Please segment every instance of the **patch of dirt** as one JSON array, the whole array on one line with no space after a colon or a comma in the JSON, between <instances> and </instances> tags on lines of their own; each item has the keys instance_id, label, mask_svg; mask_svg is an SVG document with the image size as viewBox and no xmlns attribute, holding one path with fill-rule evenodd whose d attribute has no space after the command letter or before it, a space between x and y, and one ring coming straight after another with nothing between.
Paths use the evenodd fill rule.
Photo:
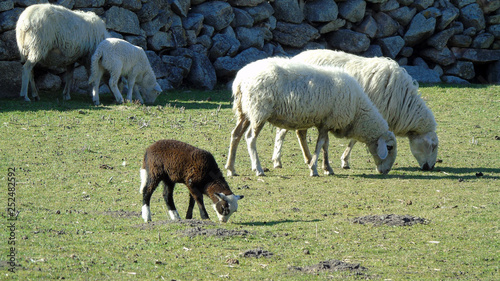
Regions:
<instances>
[{"instance_id":1,"label":"patch of dirt","mask_svg":"<svg viewBox=\"0 0 500 281\"><path fill-rule=\"evenodd\" d=\"M108 210L108 211L103 212L103 214L109 216L117 218L134 218L141 217L141 212L127 211L126 211L122 209L121 210L115 211Z\"/></svg>"},{"instance_id":2,"label":"patch of dirt","mask_svg":"<svg viewBox=\"0 0 500 281\"><path fill-rule=\"evenodd\" d=\"M238 231L234 230L220 229L222 228L212 229L205 229L201 227L195 227L185 230L179 232L183 234L183 235L191 237L194 237L198 235L214 236L219 237L240 236L244 236L249 234L249 232L245 230Z\"/></svg>"},{"instance_id":3,"label":"patch of dirt","mask_svg":"<svg viewBox=\"0 0 500 281\"><path fill-rule=\"evenodd\" d=\"M242 257L250 258L253 257L258 258L265 257L269 257L274 255L274 254L268 251L260 249L255 249L251 250L248 250L242 253L241 254Z\"/></svg>"},{"instance_id":4,"label":"patch of dirt","mask_svg":"<svg viewBox=\"0 0 500 281\"><path fill-rule=\"evenodd\" d=\"M152 229L157 226L172 224L176 224L187 225L191 227L208 226L212 226L216 225L215 223L209 220L200 220L191 219L187 220L166 220L154 221L133 226L140 228L144 230L148 230Z\"/></svg>"},{"instance_id":5,"label":"patch of dirt","mask_svg":"<svg viewBox=\"0 0 500 281\"><path fill-rule=\"evenodd\" d=\"M372 224L376 226L386 225L389 226L411 226L417 224L428 224L429 222L428 220L423 218L410 216L411 215L400 215L390 214L388 215L374 215L354 218L352 221L353 223L364 224Z\"/></svg>"},{"instance_id":6,"label":"patch of dirt","mask_svg":"<svg viewBox=\"0 0 500 281\"><path fill-rule=\"evenodd\" d=\"M323 261L315 265L308 266L304 267L289 267L289 270L298 271L306 273L316 273L320 271L348 271L360 273L368 269L359 265L361 264L353 264L340 261L341 260L331 259L333 260Z\"/></svg>"}]
</instances>

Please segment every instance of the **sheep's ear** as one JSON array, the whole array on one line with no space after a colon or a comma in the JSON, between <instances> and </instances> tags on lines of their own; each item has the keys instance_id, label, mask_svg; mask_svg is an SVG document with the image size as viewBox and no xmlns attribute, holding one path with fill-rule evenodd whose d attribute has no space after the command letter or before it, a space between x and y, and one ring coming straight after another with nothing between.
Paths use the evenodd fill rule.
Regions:
<instances>
[{"instance_id":1,"label":"sheep's ear","mask_svg":"<svg viewBox=\"0 0 500 281\"><path fill-rule=\"evenodd\" d=\"M383 138L379 138L377 144L377 153L379 157L383 160L387 158L388 154L387 144Z\"/></svg>"},{"instance_id":2,"label":"sheep's ear","mask_svg":"<svg viewBox=\"0 0 500 281\"><path fill-rule=\"evenodd\" d=\"M154 89L155 90L159 92L162 92L162 90L159 84L157 83L156 82Z\"/></svg>"},{"instance_id":3,"label":"sheep's ear","mask_svg":"<svg viewBox=\"0 0 500 281\"><path fill-rule=\"evenodd\" d=\"M244 198L244 195L235 195L235 197L238 201L239 200Z\"/></svg>"}]
</instances>

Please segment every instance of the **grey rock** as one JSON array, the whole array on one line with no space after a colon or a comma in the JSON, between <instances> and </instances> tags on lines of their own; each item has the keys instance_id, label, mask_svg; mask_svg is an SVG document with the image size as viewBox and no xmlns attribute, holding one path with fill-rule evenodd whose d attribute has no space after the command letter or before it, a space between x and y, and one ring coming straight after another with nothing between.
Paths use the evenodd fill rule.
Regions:
<instances>
[{"instance_id":1,"label":"grey rock","mask_svg":"<svg viewBox=\"0 0 500 281\"><path fill-rule=\"evenodd\" d=\"M196 39L196 43L205 46L207 49L211 47L212 45L212 38L206 35L201 35L203 36L198 36Z\"/></svg>"},{"instance_id":2,"label":"grey rock","mask_svg":"<svg viewBox=\"0 0 500 281\"><path fill-rule=\"evenodd\" d=\"M0 98L10 98L19 97L21 88L22 64L17 61L0 61L0 89L2 89L0 92Z\"/></svg>"},{"instance_id":3,"label":"grey rock","mask_svg":"<svg viewBox=\"0 0 500 281\"><path fill-rule=\"evenodd\" d=\"M470 36L472 37L476 35L477 33L477 29L474 27L468 27L470 28L466 28L463 32L464 35Z\"/></svg>"},{"instance_id":4,"label":"grey rock","mask_svg":"<svg viewBox=\"0 0 500 281\"><path fill-rule=\"evenodd\" d=\"M405 65L407 66L402 66L408 73L413 79L420 83L440 83L442 82L438 73L430 69L419 66L409 66Z\"/></svg>"},{"instance_id":5,"label":"grey rock","mask_svg":"<svg viewBox=\"0 0 500 281\"><path fill-rule=\"evenodd\" d=\"M231 24L232 27L252 27L254 23L254 20L250 14L244 10L237 8L233 8L233 12L235 16Z\"/></svg>"},{"instance_id":6,"label":"grey rock","mask_svg":"<svg viewBox=\"0 0 500 281\"><path fill-rule=\"evenodd\" d=\"M204 23L201 33L198 35L202 36L205 35L211 37L214 35L215 31L215 30L212 26L205 24Z\"/></svg>"},{"instance_id":7,"label":"grey rock","mask_svg":"<svg viewBox=\"0 0 500 281\"><path fill-rule=\"evenodd\" d=\"M0 32L2 32L15 29L17 20L24 9L22 8L15 8L10 10L3 12L0 13Z\"/></svg>"},{"instance_id":8,"label":"grey rock","mask_svg":"<svg viewBox=\"0 0 500 281\"><path fill-rule=\"evenodd\" d=\"M163 78L167 76L168 72L162 60L155 52L151 51L145 51L146 55L153 70L155 74L156 78Z\"/></svg>"},{"instance_id":9,"label":"grey rock","mask_svg":"<svg viewBox=\"0 0 500 281\"><path fill-rule=\"evenodd\" d=\"M230 24L234 18L234 14L232 8L228 3L220 1L215 1L211 2L206 2L194 7L192 7L191 12L196 13L202 14L204 17L204 22L209 25L214 27L216 30L220 30L230 25Z\"/></svg>"},{"instance_id":10,"label":"grey rock","mask_svg":"<svg viewBox=\"0 0 500 281\"><path fill-rule=\"evenodd\" d=\"M414 6L420 11L424 10L428 8L433 4L434 4L434 0L416 0L413 5Z\"/></svg>"},{"instance_id":11,"label":"grey rock","mask_svg":"<svg viewBox=\"0 0 500 281\"><path fill-rule=\"evenodd\" d=\"M408 58L404 57L401 57L399 58L395 61L399 64L398 65L402 66L404 65L408 65Z\"/></svg>"},{"instance_id":12,"label":"grey rock","mask_svg":"<svg viewBox=\"0 0 500 281\"><path fill-rule=\"evenodd\" d=\"M188 15L189 10L191 6L191 1L189 0L168 0L168 2L173 12L180 16L187 17Z\"/></svg>"},{"instance_id":13,"label":"grey rock","mask_svg":"<svg viewBox=\"0 0 500 281\"><path fill-rule=\"evenodd\" d=\"M443 75L441 78L444 83L453 84L471 84L468 81L458 77L449 75Z\"/></svg>"},{"instance_id":14,"label":"grey rock","mask_svg":"<svg viewBox=\"0 0 500 281\"><path fill-rule=\"evenodd\" d=\"M435 17L427 19L420 13L415 16L411 22L409 27L405 35L403 36L407 46L414 46L419 43L423 41L433 34L435 29L436 21Z\"/></svg>"},{"instance_id":15,"label":"grey rock","mask_svg":"<svg viewBox=\"0 0 500 281\"><path fill-rule=\"evenodd\" d=\"M253 18L255 23L258 23L265 20L269 18L274 14L274 10L272 6L268 3L264 2L254 7L247 7L241 8L245 11Z\"/></svg>"},{"instance_id":16,"label":"grey rock","mask_svg":"<svg viewBox=\"0 0 500 281\"><path fill-rule=\"evenodd\" d=\"M339 3L339 14L345 19L351 22L355 23L361 21L365 15L366 3L364 0L351 0L353 1L348 1Z\"/></svg>"},{"instance_id":17,"label":"grey rock","mask_svg":"<svg viewBox=\"0 0 500 281\"><path fill-rule=\"evenodd\" d=\"M18 49L16 41L16 32L15 30L11 30L0 34L0 60L18 60L20 59L20 55Z\"/></svg>"},{"instance_id":18,"label":"grey rock","mask_svg":"<svg viewBox=\"0 0 500 281\"><path fill-rule=\"evenodd\" d=\"M428 45L433 47L436 49L440 50L444 49L447 45L449 39L454 35L455 35L455 30L453 29L446 29L435 34L428 39L427 42Z\"/></svg>"},{"instance_id":19,"label":"grey rock","mask_svg":"<svg viewBox=\"0 0 500 281\"><path fill-rule=\"evenodd\" d=\"M429 48L421 51L420 54L422 57L427 59L435 63L439 64L443 66L447 66L455 62L456 60L455 56L454 55L451 51L450 49L446 48L439 50L433 48Z\"/></svg>"},{"instance_id":20,"label":"grey rock","mask_svg":"<svg viewBox=\"0 0 500 281\"><path fill-rule=\"evenodd\" d=\"M391 36L396 34L399 26L399 24L388 15L385 13L381 12L374 14L374 18L377 23L377 32L376 37L378 38Z\"/></svg>"},{"instance_id":21,"label":"grey rock","mask_svg":"<svg viewBox=\"0 0 500 281\"><path fill-rule=\"evenodd\" d=\"M182 25L185 30L194 30L196 35L199 35L203 27L204 16L201 14L193 13L189 13L188 17L183 17L182 20Z\"/></svg>"},{"instance_id":22,"label":"grey rock","mask_svg":"<svg viewBox=\"0 0 500 281\"><path fill-rule=\"evenodd\" d=\"M171 15L172 25L169 31L168 32L172 34L172 39L176 48L179 48L187 46L187 42L188 40L187 35L183 27L182 23L182 19L178 15L174 14Z\"/></svg>"},{"instance_id":23,"label":"grey rock","mask_svg":"<svg viewBox=\"0 0 500 281\"><path fill-rule=\"evenodd\" d=\"M307 42L320 38L319 32L317 29L306 23L296 24L282 22L278 22L276 28L272 32L274 41L284 45L299 48L303 47Z\"/></svg>"},{"instance_id":24,"label":"grey rock","mask_svg":"<svg viewBox=\"0 0 500 281\"><path fill-rule=\"evenodd\" d=\"M328 23L318 26L318 31L319 29L320 34L325 34L334 31L338 30L346 24L346 21L343 19L338 18L338 19L332 21Z\"/></svg>"},{"instance_id":25,"label":"grey rock","mask_svg":"<svg viewBox=\"0 0 500 281\"><path fill-rule=\"evenodd\" d=\"M15 0L15 5L18 6L25 7L33 5L33 4L48 3L48 0Z\"/></svg>"},{"instance_id":26,"label":"grey rock","mask_svg":"<svg viewBox=\"0 0 500 281\"><path fill-rule=\"evenodd\" d=\"M73 9L75 2L75 0L58 0L57 3L57 4L69 9ZM121 3L120 1L118 5L121 5Z\"/></svg>"},{"instance_id":27,"label":"grey rock","mask_svg":"<svg viewBox=\"0 0 500 281\"><path fill-rule=\"evenodd\" d=\"M124 33L136 35L141 35L141 29L139 25L139 20L136 14L126 9L114 6L107 10L104 16L106 19L106 25L108 29L111 29L121 33Z\"/></svg>"},{"instance_id":28,"label":"grey rock","mask_svg":"<svg viewBox=\"0 0 500 281\"><path fill-rule=\"evenodd\" d=\"M122 7L129 10L134 11L139 11L142 7L142 2L139 0L123 0L121 4ZM119 1L113 0L116 2L121 2ZM108 2L110 1L105 1ZM106 3L109 4L111 3ZM115 5L117 5L116 3Z\"/></svg>"},{"instance_id":29,"label":"grey rock","mask_svg":"<svg viewBox=\"0 0 500 281\"><path fill-rule=\"evenodd\" d=\"M257 60L266 58L267 56L266 52L259 50L255 48L250 48L243 51L233 58L228 56L220 57L215 61L214 66L216 70L217 76L222 78L229 79L233 78L240 69L249 63Z\"/></svg>"},{"instance_id":30,"label":"grey rock","mask_svg":"<svg viewBox=\"0 0 500 281\"><path fill-rule=\"evenodd\" d=\"M246 28L248 27L238 27L235 31L237 38L241 44L239 49L247 49L251 47L255 47L259 49L263 49L264 43L265 36L264 32L266 29L258 27ZM270 32L269 30L266 31Z\"/></svg>"},{"instance_id":31,"label":"grey rock","mask_svg":"<svg viewBox=\"0 0 500 281\"><path fill-rule=\"evenodd\" d=\"M481 9L478 4L471 4L466 6L461 9L459 18L466 28L469 27L473 27L479 30L485 29L486 25L484 15Z\"/></svg>"},{"instance_id":32,"label":"grey rock","mask_svg":"<svg viewBox=\"0 0 500 281\"><path fill-rule=\"evenodd\" d=\"M237 39L234 31L228 27L224 33L220 33L216 35L212 38L213 42L212 46L209 50L209 59L214 62L217 58L222 57L227 55L232 57L237 53L240 48L241 42Z\"/></svg>"},{"instance_id":33,"label":"grey rock","mask_svg":"<svg viewBox=\"0 0 500 281\"><path fill-rule=\"evenodd\" d=\"M230 0L228 1L232 6L243 7L253 7L258 5L264 2L266 0Z\"/></svg>"},{"instance_id":34,"label":"grey rock","mask_svg":"<svg viewBox=\"0 0 500 281\"><path fill-rule=\"evenodd\" d=\"M346 29L342 29L331 33L326 36L326 39L330 46L350 53L360 53L365 51L369 48L370 44L370 40L368 38L365 34Z\"/></svg>"},{"instance_id":35,"label":"grey rock","mask_svg":"<svg viewBox=\"0 0 500 281\"><path fill-rule=\"evenodd\" d=\"M475 37L471 45L472 48L485 49L489 48L493 43L495 39L495 37L491 34L486 32L480 34Z\"/></svg>"},{"instance_id":36,"label":"grey rock","mask_svg":"<svg viewBox=\"0 0 500 281\"><path fill-rule=\"evenodd\" d=\"M7 0L0 2L0 12L1 12L13 9L14 7L14 2L11 0Z\"/></svg>"},{"instance_id":37,"label":"grey rock","mask_svg":"<svg viewBox=\"0 0 500 281\"><path fill-rule=\"evenodd\" d=\"M174 88L179 87L183 81L188 75L192 65L192 56L185 54L184 55L174 56L162 56L161 58L164 65L167 70L167 79Z\"/></svg>"},{"instance_id":38,"label":"grey rock","mask_svg":"<svg viewBox=\"0 0 500 281\"><path fill-rule=\"evenodd\" d=\"M384 55L393 59L397 58L396 57L404 46L405 42L404 39L399 36L391 36L393 37L388 37L380 39L378 41L383 51Z\"/></svg>"},{"instance_id":39,"label":"grey rock","mask_svg":"<svg viewBox=\"0 0 500 281\"><path fill-rule=\"evenodd\" d=\"M404 47L403 47L399 54L402 56L407 57L409 57L413 55L413 51L414 51L412 47L408 47L406 46Z\"/></svg>"},{"instance_id":40,"label":"grey rock","mask_svg":"<svg viewBox=\"0 0 500 281\"><path fill-rule=\"evenodd\" d=\"M396 0L389 0L389 1L382 3L378 4L378 11L385 12L387 12L395 10L399 8L400 6L399 2Z\"/></svg>"},{"instance_id":41,"label":"grey rock","mask_svg":"<svg viewBox=\"0 0 500 281\"><path fill-rule=\"evenodd\" d=\"M304 7L304 14L306 19L311 22L330 22L336 20L338 16L338 7L334 0L314 0L305 2Z\"/></svg>"},{"instance_id":42,"label":"grey rock","mask_svg":"<svg viewBox=\"0 0 500 281\"><path fill-rule=\"evenodd\" d=\"M173 40L173 36L171 32L161 32L161 31L150 37L147 38L148 48L153 49L151 50L159 51L165 48L173 48L175 47L175 43Z\"/></svg>"},{"instance_id":43,"label":"grey rock","mask_svg":"<svg viewBox=\"0 0 500 281\"><path fill-rule=\"evenodd\" d=\"M166 2L168 1L163 1L166 3L161 3L162 0L153 0L147 2L143 4L139 11L136 12L138 18L141 23L145 22L150 21L157 16L160 10L164 8L164 4L168 3Z\"/></svg>"},{"instance_id":44,"label":"grey rock","mask_svg":"<svg viewBox=\"0 0 500 281\"><path fill-rule=\"evenodd\" d=\"M500 39L500 24L495 24L497 25L492 25L488 26L487 31L493 35L496 39Z\"/></svg>"},{"instance_id":45,"label":"grey rock","mask_svg":"<svg viewBox=\"0 0 500 281\"><path fill-rule=\"evenodd\" d=\"M60 89L61 87L62 82L61 78L57 75L48 72L38 77L37 77L35 83L39 90L52 91L56 91Z\"/></svg>"},{"instance_id":46,"label":"grey rock","mask_svg":"<svg viewBox=\"0 0 500 281\"><path fill-rule=\"evenodd\" d=\"M173 90L174 88L174 87L171 82L167 79L157 79L157 82L160 86L163 92L166 91Z\"/></svg>"},{"instance_id":47,"label":"grey rock","mask_svg":"<svg viewBox=\"0 0 500 281\"><path fill-rule=\"evenodd\" d=\"M382 48L378 45L370 45L368 49L364 52L363 51L362 56L367 57L382 57L383 55Z\"/></svg>"},{"instance_id":48,"label":"grey rock","mask_svg":"<svg viewBox=\"0 0 500 281\"><path fill-rule=\"evenodd\" d=\"M488 24L492 25L496 25L500 24L500 14L496 15L490 15L486 17L486 20Z\"/></svg>"},{"instance_id":49,"label":"grey rock","mask_svg":"<svg viewBox=\"0 0 500 281\"><path fill-rule=\"evenodd\" d=\"M409 5L413 4L414 0L399 0L397 1L401 4L399 5L407 6L411 6Z\"/></svg>"},{"instance_id":50,"label":"grey rock","mask_svg":"<svg viewBox=\"0 0 500 281\"><path fill-rule=\"evenodd\" d=\"M376 34L377 34L378 26L376 21L372 16L368 15L367 15L361 23L354 30L365 34L369 37L371 38L375 38Z\"/></svg>"},{"instance_id":51,"label":"grey rock","mask_svg":"<svg viewBox=\"0 0 500 281\"><path fill-rule=\"evenodd\" d=\"M299 2L296 0L274 0L271 4L275 12L274 15L277 20L291 23L295 23L300 24L304 19L304 15L301 8L299 6Z\"/></svg>"},{"instance_id":52,"label":"grey rock","mask_svg":"<svg viewBox=\"0 0 500 281\"><path fill-rule=\"evenodd\" d=\"M191 69L186 79L186 80L192 87L207 90L212 90L215 86L217 82L217 78L214 66L212 64L207 56L203 54L195 53L192 58L192 64Z\"/></svg>"},{"instance_id":53,"label":"grey rock","mask_svg":"<svg viewBox=\"0 0 500 281\"><path fill-rule=\"evenodd\" d=\"M476 0L453 0L451 1L456 7L461 8L462 8L470 4L475 3L476 3Z\"/></svg>"},{"instance_id":54,"label":"grey rock","mask_svg":"<svg viewBox=\"0 0 500 281\"><path fill-rule=\"evenodd\" d=\"M88 83L88 74L84 66L79 66L74 69L73 76L73 85L72 92L76 92L82 94L90 94L90 87Z\"/></svg>"},{"instance_id":55,"label":"grey rock","mask_svg":"<svg viewBox=\"0 0 500 281\"><path fill-rule=\"evenodd\" d=\"M451 37L448 43L450 47L459 47L464 48L469 47L472 43L472 37L465 35L459 34Z\"/></svg>"},{"instance_id":56,"label":"grey rock","mask_svg":"<svg viewBox=\"0 0 500 281\"><path fill-rule=\"evenodd\" d=\"M100 7L104 5L105 1L106 0L75 0L74 8L81 8Z\"/></svg>"},{"instance_id":57,"label":"grey rock","mask_svg":"<svg viewBox=\"0 0 500 281\"><path fill-rule=\"evenodd\" d=\"M475 72L473 63L469 61L457 61L457 62L448 67L447 66L444 70L444 74L449 75L457 76L464 79L469 80L475 77Z\"/></svg>"},{"instance_id":58,"label":"grey rock","mask_svg":"<svg viewBox=\"0 0 500 281\"><path fill-rule=\"evenodd\" d=\"M161 10L155 18L150 21L145 22L140 25L143 30L145 31L147 37L148 36L152 36L162 28L163 28L167 27L167 23L169 23L169 19L171 15L171 14L170 10ZM166 28L166 29L170 28L170 25Z\"/></svg>"},{"instance_id":59,"label":"grey rock","mask_svg":"<svg viewBox=\"0 0 500 281\"><path fill-rule=\"evenodd\" d=\"M411 21L417 12L416 8L412 8L405 6L402 7L392 11L388 12L388 15L399 23L403 26L407 26Z\"/></svg>"},{"instance_id":60,"label":"grey rock","mask_svg":"<svg viewBox=\"0 0 500 281\"><path fill-rule=\"evenodd\" d=\"M123 39L137 46L139 46L145 50L147 50L147 40L143 36L125 35Z\"/></svg>"},{"instance_id":61,"label":"grey rock","mask_svg":"<svg viewBox=\"0 0 500 281\"><path fill-rule=\"evenodd\" d=\"M443 10L440 18L438 18L436 27L439 31L444 29L451 23L458 18L460 13L458 8L452 6Z\"/></svg>"},{"instance_id":62,"label":"grey rock","mask_svg":"<svg viewBox=\"0 0 500 281\"><path fill-rule=\"evenodd\" d=\"M433 7L426 9L420 12L420 13L425 16L423 17L430 18L432 17L435 18L441 17L442 14L440 10L434 7Z\"/></svg>"},{"instance_id":63,"label":"grey rock","mask_svg":"<svg viewBox=\"0 0 500 281\"><path fill-rule=\"evenodd\" d=\"M500 9L500 1L490 0L484 0L482 1L477 1L479 2L484 13L484 14L488 14L497 11L498 14L498 9Z\"/></svg>"},{"instance_id":64,"label":"grey rock","mask_svg":"<svg viewBox=\"0 0 500 281\"><path fill-rule=\"evenodd\" d=\"M429 65L427 63L424 59L420 57L416 57L413 61L414 62L412 62L414 66L418 66L423 67L427 69L430 69Z\"/></svg>"},{"instance_id":65,"label":"grey rock","mask_svg":"<svg viewBox=\"0 0 500 281\"><path fill-rule=\"evenodd\" d=\"M451 50L456 58L460 60L465 60L470 61L474 63L488 63L495 62L500 60L500 50L475 49L467 48L452 48Z\"/></svg>"}]
</instances>

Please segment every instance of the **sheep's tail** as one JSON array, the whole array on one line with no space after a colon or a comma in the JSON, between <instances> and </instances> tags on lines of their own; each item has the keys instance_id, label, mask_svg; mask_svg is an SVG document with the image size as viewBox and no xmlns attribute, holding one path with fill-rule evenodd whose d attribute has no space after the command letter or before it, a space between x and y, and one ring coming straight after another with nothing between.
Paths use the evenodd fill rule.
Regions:
<instances>
[{"instance_id":1,"label":"sheep's tail","mask_svg":"<svg viewBox=\"0 0 500 281\"><path fill-rule=\"evenodd\" d=\"M242 112L241 105L242 92L241 89L238 79L235 79L232 86L233 107L233 112L236 113L240 113Z\"/></svg>"},{"instance_id":2,"label":"sheep's tail","mask_svg":"<svg viewBox=\"0 0 500 281\"><path fill-rule=\"evenodd\" d=\"M91 74L89 78L88 84L93 84L99 77L100 68L100 64L99 62L102 57L102 53L101 49L97 48L92 56L91 61Z\"/></svg>"},{"instance_id":3,"label":"sheep's tail","mask_svg":"<svg viewBox=\"0 0 500 281\"><path fill-rule=\"evenodd\" d=\"M140 176L141 180L140 191L141 194L144 194L144 189L146 186L148 179L148 175L146 163L147 163L147 152L144 156L144 161L142 166L140 170Z\"/></svg>"}]
</instances>

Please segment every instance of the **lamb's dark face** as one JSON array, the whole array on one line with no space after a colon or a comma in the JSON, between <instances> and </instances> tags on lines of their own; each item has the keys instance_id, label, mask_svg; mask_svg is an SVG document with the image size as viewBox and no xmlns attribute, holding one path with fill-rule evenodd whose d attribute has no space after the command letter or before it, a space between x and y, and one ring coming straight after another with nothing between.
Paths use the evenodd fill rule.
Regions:
<instances>
[{"instance_id":1,"label":"lamb's dark face","mask_svg":"<svg viewBox=\"0 0 500 281\"><path fill-rule=\"evenodd\" d=\"M436 132L429 132L422 135L415 135L409 136L410 148L412 153L417 160L421 169L424 170L431 170L433 169L437 159L438 145L438 138Z\"/></svg>"},{"instance_id":2,"label":"lamb's dark face","mask_svg":"<svg viewBox=\"0 0 500 281\"><path fill-rule=\"evenodd\" d=\"M225 195L221 193L217 193L215 194L219 199L218 203L213 204L214 209L216 212L220 222L227 222L232 214L237 211L238 207L238 200L243 198L243 196L234 195L234 194L229 195Z\"/></svg>"}]
</instances>

